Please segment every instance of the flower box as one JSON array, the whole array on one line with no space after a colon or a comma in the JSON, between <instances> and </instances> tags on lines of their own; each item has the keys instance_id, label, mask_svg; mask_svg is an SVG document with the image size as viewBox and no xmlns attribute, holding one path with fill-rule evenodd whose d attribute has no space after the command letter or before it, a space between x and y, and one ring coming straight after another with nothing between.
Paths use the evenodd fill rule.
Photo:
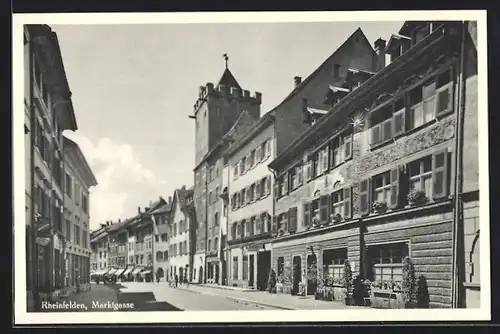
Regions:
<instances>
[{"instance_id":1,"label":"flower box","mask_svg":"<svg viewBox=\"0 0 500 334\"><path fill-rule=\"evenodd\" d=\"M370 292L370 301L371 307L375 308L396 309L400 309L405 308L405 305L401 291L394 290L390 289L384 289L372 288Z\"/></svg>"},{"instance_id":2,"label":"flower box","mask_svg":"<svg viewBox=\"0 0 500 334\"><path fill-rule=\"evenodd\" d=\"M412 189L409 193L407 197L408 202L410 206L411 206L421 205L426 203L430 200L428 198L423 190L418 190Z\"/></svg>"},{"instance_id":3,"label":"flower box","mask_svg":"<svg viewBox=\"0 0 500 334\"><path fill-rule=\"evenodd\" d=\"M337 223L343 220L342 216L338 213L335 214L331 214L330 216L331 220L333 223Z\"/></svg>"},{"instance_id":4,"label":"flower box","mask_svg":"<svg viewBox=\"0 0 500 334\"><path fill-rule=\"evenodd\" d=\"M375 202L372 204L372 208L374 212L379 213L383 213L387 211L388 207L386 202Z\"/></svg>"}]
</instances>

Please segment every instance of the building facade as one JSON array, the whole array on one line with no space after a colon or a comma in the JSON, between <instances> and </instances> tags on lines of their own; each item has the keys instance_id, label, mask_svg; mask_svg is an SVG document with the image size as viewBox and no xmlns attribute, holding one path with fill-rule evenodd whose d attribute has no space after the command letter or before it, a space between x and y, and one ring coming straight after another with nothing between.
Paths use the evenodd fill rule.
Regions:
<instances>
[{"instance_id":1,"label":"building facade","mask_svg":"<svg viewBox=\"0 0 500 334\"><path fill-rule=\"evenodd\" d=\"M91 270L90 259L92 252L90 245L90 230L89 225L90 221L89 208L89 189L97 185L97 181L83 154L78 145L67 137L63 137L64 162L65 178L64 221L64 238L63 242L64 246L63 252L66 288L76 291L77 281L81 288L89 289L90 280L90 272Z\"/></svg>"},{"instance_id":2,"label":"building facade","mask_svg":"<svg viewBox=\"0 0 500 334\"><path fill-rule=\"evenodd\" d=\"M220 219L224 204L220 197L222 186L222 180L221 173L224 165L223 152L227 144L222 138L234 124L242 112L246 111L256 119L260 116L261 93L256 92L253 97L248 90L243 90L227 67L224 72L216 87L213 83L209 83L199 88L199 95L194 107L194 115L190 116L195 122L195 136L196 140L194 178L194 199L196 208L197 236L195 261L198 272L198 280L221 283L221 259L216 250L220 240ZM203 275L199 273L201 267Z\"/></svg>"},{"instance_id":3,"label":"building facade","mask_svg":"<svg viewBox=\"0 0 500 334\"><path fill-rule=\"evenodd\" d=\"M153 222L157 225L154 242L154 247L155 251L153 260L154 262L153 266L155 269L155 276L163 281L167 281L168 279L167 273L169 272L169 245L170 247L169 238L169 220L171 211L172 197L169 197L168 202L152 212Z\"/></svg>"},{"instance_id":4,"label":"building facade","mask_svg":"<svg viewBox=\"0 0 500 334\"><path fill-rule=\"evenodd\" d=\"M314 71L304 81L299 77L294 77L294 89L279 105L258 120L245 122L251 126L236 126L226 136L232 139L226 153L231 171L229 194L231 202L229 213L228 266L230 274L230 284L266 290L268 275L271 268L271 221L274 211L274 177L267 164L274 159L297 134L307 129L310 123L327 111L323 110L334 102L336 93L345 77L351 71L370 73L376 69L378 57L361 30L358 29Z\"/></svg>"},{"instance_id":5,"label":"building facade","mask_svg":"<svg viewBox=\"0 0 500 334\"><path fill-rule=\"evenodd\" d=\"M193 198L193 190L183 187L174 191L171 207L171 212L169 222L169 248L168 252L169 258L169 265L168 278L173 280L177 276L180 281L194 281L193 274L197 274L192 271L194 264L196 237L196 221Z\"/></svg>"},{"instance_id":6,"label":"building facade","mask_svg":"<svg viewBox=\"0 0 500 334\"><path fill-rule=\"evenodd\" d=\"M65 270L63 242L64 238L63 221L64 196L63 163L63 143L62 130L76 130L77 126L71 100L71 94L65 74L60 50L56 34L47 25L24 25L24 65L25 79L24 96L25 108L26 188L26 241L27 253L26 266L28 310L36 310L42 299L46 299L63 289L65 282Z\"/></svg>"},{"instance_id":7,"label":"building facade","mask_svg":"<svg viewBox=\"0 0 500 334\"><path fill-rule=\"evenodd\" d=\"M107 268L108 260L108 254L109 246L108 242L107 225L101 223L99 229L90 232L90 242L92 254L91 255L91 273L100 273L104 272Z\"/></svg>"},{"instance_id":8,"label":"building facade","mask_svg":"<svg viewBox=\"0 0 500 334\"><path fill-rule=\"evenodd\" d=\"M401 282L403 271L403 259L408 256L413 261L419 282L427 286L428 307L446 307L478 303L473 289L465 290L464 279L472 287L478 280L474 269L479 266L474 248L479 236L477 221L478 192L477 163L460 166L461 149L459 142L463 140L477 144L477 56L467 28L462 32L463 25L455 22L406 22L398 34L392 37L384 51L391 55L391 63L378 69L377 73L348 73L331 108L316 119L313 125L282 152L269 166L277 173L275 216L272 262L279 279L296 292L300 284L306 286L308 295L316 292L316 282L311 275L327 274L333 282L340 282L345 261L351 264L354 275L376 282ZM471 236L468 244L462 242L455 213L462 211ZM467 278L453 276L456 266L464 270L463 252L470 257L470 265ZM455 180L461 173L464 181L462 190ZM463 156L477 154L477 150L464 152ZM378 39L379 48L385 43Z\"/></svg>"}]
</instances>

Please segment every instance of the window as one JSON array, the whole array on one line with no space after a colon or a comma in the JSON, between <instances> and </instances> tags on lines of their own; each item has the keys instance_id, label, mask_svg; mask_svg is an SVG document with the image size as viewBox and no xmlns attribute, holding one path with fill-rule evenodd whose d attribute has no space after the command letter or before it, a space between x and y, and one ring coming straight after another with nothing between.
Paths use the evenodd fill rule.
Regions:
<instances>
[{"instance_id":1,"label":"window","mask_svg":"<svg viewBox=\"0 0 500 334\"><path fill-rule=\"evenodd\" d=\"M327 223L329 220L329 196L325 195L326 196L321 196L319 200L319 215L320 223L323 224Z\"/></svg>"},{"instance_id":2,"label":"window","mask_svg":"<svg viewBox=\"0 0 500 334\"><path fill-rule=\"evenodd\" d=\"M423 190L428 198L431 198L432 192L432 156L428 156L424 158L413 162L408 165L409 181L410 189Z\"/></svg>"},{"instance_id":3,"label":"window","mask_svg":"<svg viewBox=\"0 0 500 334\"><path fill-rule=\"evenodd\" d=\"M290 208L288 214L288 231L292 233L297 231L297 207L292 207L294 208Z\"/></svg>"},{"instance_id":4,"label":"window","mask_svg":"<svg viewBox=\"0 0 500 334\"><path fill-rule=\"evenodd\" d=\"M322 148L318 153L318 160L319 158L318 167L318 175L323 173L329 169L329 149L327 145L326 147Z\"/></svg>"},{"instance_id":5,"label":"window","mask_svg":"<svg viewBox=\"0 0 500 334\"><path fill-rule=\"evenodd\" d=\"M245 188L241 190L240 195L240 206L244 206L246 203L246 190Z\"/></svg>"},{"instance_id":6,"label":"window","mask_svg":"<svg viewBox=\"0 0 500 334\"><path fill-rule=\"evenodd\" d=\"M279 184L278 191L278 196L283 196L288 193L288 176L286 172L285 174L279 177L278 180L278 186Z\"/></svg>"},{"instance_id":7,"label":"window","mask_svg":"<svg viewBox=\"0 0 500 334\"><path fill-rule=\"evenodd\" d=\"M88 214L88 200L87 195L82 193L82 208L85 213Z\"/></svg>"},{"instance_id":8,"label":"window","mask_svg":"<svg viewBox=\"0 0 500 334\"><path fill-rule=\"evenodd\" d=\"M372 128L371 129L371 145L373 146L384 142L392 138L392 122L393 108L392 103L376 110L370 115Z\"/></svg>"},{"instance_id":9,"label":"window","mask_svg":"<svg viewBox=\"0 0 500 334\"><path fill-rule=\"evenodd\" d=\"M234 167L233 168L234 179L237 179L239 175L239 169L238 171L239 163L240 162L236 163Z\"/></svg>"},{"instance_id":10,"label":"window","mask_svg":"<svg viewBox=\"0 0 500 334\"><path fill-rule=\"evenodd\" d=\"M436 152L433 156L433 163L432 167L433 173L433 192L433 198L436 199L447 196L449 189L448 190L449 185L448 174L449 156L447 150L442 150L444 151Z\"/></svg>"},{"instance_id":11,"label":"window","mask_svg":"<svg viewBox=\"0 0 500 334\"><path fill-rule=\"evenodd\" d=\"M266 157L272 156L271 155L271 142L272 144L271 140L267 140L269 141L266 141Z\"/></svg>"},{"instance_id":12,"label":"window","mask_svg":"<svg viewBox=\"0 0 500 334\"><path fill-rule=\"evenodd\" d=\"M246 162L247 164L246 169L247 171L251 169L253 166L253 161L251 159L251 153L248 153L246 158Z\"/></svg>"},{"instance_id":13,"label":"window","mask_svg":"<svg viewBox=\"0 0 500 334\"><path fill-rule=\"evenodd\" d=\"M70 175L66 173L65 183L66 193L69 198L73 197L72 196L73 191L72 190L72 180Z\"/></svg>"},{"instance_id":14,"label":"window","mask_svg":"<svg viewBox=\"0 0 500 334\"><path fill-rule=\"evenodd\" d=\"M340 214L342 217L344 213L344 208L343 204L344 198L344 194L342 190L335 192L331 194L331 215Z\"/></svg>"},{"instance_id":15,"label":"window","mask_svg":"<svg viewBox=\"0 0 500 334\"><path fill-rule=\"evenodd\" d=\"M283 230L284 232L288 230L288 212L287 212L280 214L278 217L278 230Z\"/></svg>"},{"instance_id":16,"label":"window","mask_svg":"<svg viewBox=\"0 0 500 334\"><path fill-rule=\"evenodd\" d=\"M328 249L323 251L323 263L324 271L329 277L335 281L341 280L343 276L343 272L344 264L347 259L347 248L341 248L339 249Z\"/></svg>"},{"instance_id":17,"label":"window","mask_svg":"<svg viewBox=\"0 0 500 334\"><path fill-rule=\"evenodd\" d=\"M383 202L390 203L391 195L391 189L390 172L385 172L374 177L372 181L373 187L373 196L374 202Z\"/></svg>"},{"instance_id":18,"label":"window","mask_svg":"<svg viewBox=\"0 0 500 334\"><path fill-rule=\"evenodd\" d=\"M233 240L237 239L237 223L233 223L231 230L231 235Z\"/></svg>"},{"instance_id":19,"label":"window","mask_svg":"<svg viewBox=\"0 0 500 334\"><path fill-rule=\"evenodd\" d=\"M403 271L402 264L404 257L408 256L408 245L405 243L396 243L392 244L389 244L373 246L368 247L367 254L372 266L371 267L371 272L368 278L373 281L388 281L401 282Z\"/></svg>"},{"instance_id":20,"label":"window","mask_svg":"<svg viewBox=\"0 0 500 334\"><path fill-rule=\"evenodd\" d=\"M260 186L257 189L259 199L260 198L265 196L266 194L266 178L262 178L260 182Z\"/></svg>"},{"instance_id":21,"label":"window","mask_svg":"<svg viewBox=\"0 0 500 334\"><path fill-rule=\"evenodd\" d=\"M214 226L219 226L219 216L220 216L219 212L216 212L214 216Z\"/></svg>"},{"instance_id":22,"label":"window","mask_svg":"<svg viewBox=\"0 0 500 334\"><path fill-rule=\"evenodd\" d=\"M253 184L247 189L249 189L248 192L248 200L249 202L253 202L256 198L255 193L255 184Z\"/></svg>"},{"instance_id":23,"label":"window","mask_svg":"<svg viewBox=\"0 0 500 334\"><path fill-rule=\"evenodd\" d=\"M218 201L220 195L219 191L219 187L217 186L215 190L215 198L214 200L215 202Z\"/></svg>"},{"instance_id":24,"label":"window","mask_svg":"<svg viewBox=\"0 0 500 334\"><path fill-rule=\"evenodd\" d=\"M236 256L233 257L232 266L233 280L237 280L238 278L238 257Z\"/></svg>"},{"instance_id":25,"label":"window","mask_svg":"<svg viewBox=\"0 0 500 334\"><path fill-rule=\"evenodd\" d=\"M255 164L258 164L262 159L262 147L260 146L256 148L255 153Z\"/></svg>"},{"instance_id":26,"label":"window","mask_svg":"<svg viewBox=\"0 0 500 334\"><path fill-rule=\"evenodd\" d=\"M277 264L277 274L278 276L282 274L284 274L284 257L278 257Z\"/></svg>"},{"instance_id":27,"label":"window","mask_svg":"<svg viewBox=\"0 0 500 334\"><path fill-rule=\"evenodd\" d=\"M70 242L72 241L71 230L71 222L68 220L65 221L66 227L66 235L65 233L66 238L68 238Z\"/></svg>"},{"instance_id":28,"label":"window","mask_svg":"<svg viewBox=\"0 0 500 334\"><path fill-rule=\"evenodd\" d=\"M309 203L305 203L304 206L304 215L302 223L303 226L309 226L311 223L311 204Z\"/></svg>"},{"instance_id":29,"label":"window","mask_svg":"<svg viewBox=\"0 0 500 334\"><path fill-rule=\"evenodd\" d=\"M259 200L261 197L261 182L256 182L254 185L254 200Z\"/></svg>"},{"instance_id":30,"label":"window","mask_svg":"<svg viewBox=\"0 0 500 334\"><path fill-rule=\"evenodd\" d=\"M254 167L256 163L256 151L254 150L252 151L251 151L249 159L249 164L250 168Z\"/></svg>"},{"instance_id":31,"label":"window","mask_svg":"<svg viewBox=\"0 0 500 334\"><path fill-rule=\"evenodd\" d=\"M74 241L76 245L80 245L80 227L76 225L74 229L75 236L74 237Z\"/></svg>"},{"instance_id":32,"label":"window","mask_svg":"<svg viewBox=\"0 0 500 334\"><path fill-rule=\"evenodd\" d=\"M74 200L76 205L79 205L80 201L81 192L80 191L80 187L79 185L75 183L74 186Z\"/></svg>"},{"instance_id":33,"label":"window","mask_svg":"<svg viewBox=\"0 0 500 334\"><path fill-rule=\"evenodd\" d=\"M266 186L266 195L270 195L271 193L271 181L272 183L271 177L268 176L266 180L267 185Z\"/></svg>"},{"instance_id":34,"label":"window","mask_svg":"<svg viewBox=\"0 0 500 334\"><path fill-rule=\"evenodd\" d=\"M246 157L243 157L240 162L240 174L244 174L246 170Z\"/></svg>"}]
</instances>

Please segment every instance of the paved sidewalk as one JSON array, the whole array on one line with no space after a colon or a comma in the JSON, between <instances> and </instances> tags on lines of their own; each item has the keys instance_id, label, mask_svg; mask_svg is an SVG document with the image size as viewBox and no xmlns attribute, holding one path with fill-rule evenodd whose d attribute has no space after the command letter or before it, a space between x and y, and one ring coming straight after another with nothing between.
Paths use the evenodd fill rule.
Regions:
<instances>
[{"instance_id":1,"label":"paved sidewalk","mask_svg":"<svg viewBox=\"0 0 500 334\"><path fill-rule=\"evenodd\" d=\"M355 309L361 307L355 306L347 306L343 303L338 301L329 301L315 300L313 296L294 296L286 294L271 294L267 292L251 290L252 292L215 288L197 285L190 285L189 287L185 286L179 286L178 288L206 295L217 296L223 296L228 299L234 301L261 305L279 309L292 310L312 310L345 309Z\"/></svg>"}]
</instances>

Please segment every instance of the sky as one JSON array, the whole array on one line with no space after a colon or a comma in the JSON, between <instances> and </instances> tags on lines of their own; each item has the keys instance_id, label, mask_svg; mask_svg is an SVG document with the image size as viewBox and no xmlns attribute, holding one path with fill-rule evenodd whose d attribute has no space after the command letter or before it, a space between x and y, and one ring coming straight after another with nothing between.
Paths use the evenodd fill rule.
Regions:
<instances>
[{"instance_id":1,"label":"sky","mask_svg":"<svg viewBox=\"0 0 500 334\"><path fill-rule=\"evenodd\" d=\"M223 53L229 55L229 68L243 89L262 92L261 114L266 113L279 104L294 87L293 78L300 75L304 80L360 26L371 44L380 37L386 40L402 26L403 22L378 22L288 23L153 24L107 25L51 25L58 36L66 72L72 95L78 130L63 133L79 144L99 184L90 190L90 227L95 230L102 222L127 218L136 214L138 205L143 208L161 196L166 199L173 194L174 189L193 185L194 151L194 120L190 119L200 86L210 82L217 83L224 69Z\"/></svg>"}]
</instances>

